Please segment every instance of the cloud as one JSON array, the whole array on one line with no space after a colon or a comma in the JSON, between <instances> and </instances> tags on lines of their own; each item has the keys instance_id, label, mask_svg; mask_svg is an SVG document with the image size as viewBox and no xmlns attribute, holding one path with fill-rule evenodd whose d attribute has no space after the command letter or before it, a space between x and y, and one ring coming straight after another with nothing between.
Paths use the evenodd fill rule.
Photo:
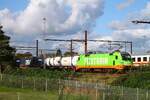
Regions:
<instances>
[{"instance_id":1,"label":"cloud","mask_svg":"<svg viewBox=\"0 0 150 100\"><path fill-rule=\"evenodd\" d=\"M143 52L148 51L150 47L149 42L150 44L150 27L149 29L150 25L148 24L134 24L130 21L137 20L146 20L150 21L148 20L150 17L150 12L149 14L150 8L150 2L148 2L145 8L140 11L137 13L130 14L130 15L127 19L123 21L119 21L117 20L113 21L108 25L110 29L114 30L113 31L111 36L113 40L117 40L132 41L133 43L134 51L137 52L141 52L139 53ZM130 17L130 16L134 16L135 17Z\"/></svg>"},{"instance_id":2,"label":"cloud","mask_svg":"<svg viewBox=\"0 0 150 100\"><path fill-rule=\"evenodd\" d=\"M117 5L117 9L122 10L126 8L131 5L131 4L135 2L135 0L127 0L124 2L120 3Z\"/></svg>"},{"instance_id":3,"label":"cloud","mask_svg":"<svg viewBox=\"0 0 150 100\"><path fill-rule=\"evenodd\" d=\"M2 10L0 10L0 23L4 26L5 30L16 35L21 35L37 37L39 34L43 33L43 18L46 18L45 26L47 35L56 35L73 34L78 32L82 30L89 29L89 30L93 27L96 20L99 17L103 14L104 1L102 0L30 0L30 1L27 7L23 10L17 13L18 14L12 12L8 9L7 8Z\"/></svg>"},{"instance_id":4,"label":"cloud","mask_svg":"<svg viewBox=\"0 0 150 100\"><path fill-rule=\"evenodd\" d=\"M144 19L146 19L150 20L150 2L148 2L145 9L144 9L140 12L140 16Z\"/></svg>"},{"instance_id":5,"label":"cloud","mask_svg":"<svg viewBox=\"0 0 150 100\"><path fill-rule=\"evenodd\" d=\"M115 20L111 22L110 23L108 26L112 31L112 34L110 35L101 35L93 33L88 36L93 39L112 40L128 41L132 41L133 43L133 52L138 52L143 53L149 50L150 46L150 25L146 24L134 24L130 21L135 20L141 20L150 18L150 12L149 14L150 8L150 2L148 2L146 6L146 7L139 11L134 13L134 12L128 16L127 16L125 20ZM98 51L103 50L107 51L109 46L108 44L98 43L88 43L88 50L93 51ZM79 48L77 50L83 53L84 53L84 45L75 45ZM82 36L76 34L76 37ZM127 50L129 51L129 46L128 44ZM118 47L114 47L114 49L118 48L119 46ZM121 49L124 50L124 49L125 48ZM104 49L105 48L107 49Z\"/></svg>"},{"instance_id":6,"label":"cloud","mask_svg":"<svg viewBox=\"0 0 150 100\"><path fill-rule=\"evenodd\" d=\"M61 44L57 43L47 43L41 40L44 38L52 37L55 38L67 39L76 38L81 38L83 31L86 30L90 31L94 27L96 19L103 15L104 4L104 0L29 0L29 3L25 9L14 12L11 12L11 10L6 8L1 10L0 11L0 24L2 24L4 28L4 30L10 37L11 35L11 41L19 41L17 42L12 42L12 45L18 45L31 46L35 45L35 41L37 38L40 42L40 48L50 48L54 49L59 48ZM45 32L47 33L44 33L44 23L43 18L46 18L45 25ZM26 41L32 41L32 44L31 44ZM22 42L25 41L25 43Z\"/></svg>"}]
</instances>

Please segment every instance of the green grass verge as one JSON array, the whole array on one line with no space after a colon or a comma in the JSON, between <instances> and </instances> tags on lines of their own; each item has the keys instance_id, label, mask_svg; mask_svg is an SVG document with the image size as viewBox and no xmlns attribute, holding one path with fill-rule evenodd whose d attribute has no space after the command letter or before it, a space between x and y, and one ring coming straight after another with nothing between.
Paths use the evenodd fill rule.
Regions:
<instances>
[{"instance_id":1,"label":"green grass verge","mask_svg":"<svg viewBox=\"0 0 150 100\"><path fill-rule=\"evenodd\" d=\"M35 91L28 89L13 88L3 87L1 85L0 90L0 100L91 100L93 99L89 97L91 96L85 95L80 95L69 93L65 94L67 93L61 93L59 96L58 93L49 91L48 92L36 91Z\"/></svg>"},{"instance_id":2,"label":"green grass verge","mask_svg":"<svg viewBox=\"0 0 150 100\"><path fill-rule=\"evenodd\" d=\"M19 68L15 69L10 67L6 69L3 73L4 74L14 75L17 76L32 77L36 77L40 78L38 77L42 78L55 79L67 79L69 75L70 76L73 75L73 76L77 74L77 73L72 72L74 71L66 70L60 70L52 69L54 70L50 69L52 70L47 69L35 68L31 68L21 69Z\"/></svg>"},{"instance_id":3,"label":"green grass verge","mask_svg":"<svg viewBox=\"0 0 150 100\"><path fill-rule=\"evenodd\" d=\"M147 71L143 72L133 72L126 75L121 76L114 81L113 80L112 85L118 85L127 87L138 88L150 89L150 71Z\"/></svg>"},{"instance_id":4,"label":"green grass verge","mask_svg":"<svg viewBox=\"0 0 150 100\"><path fill-rule=\"evenodd\" d=\"M50 92L45 92L33 91L29 89L25 89L13 88L4 87L0 87L0 100L18 100L19 97L19 100L58 100L58 96L57 93L52 92L48 91Z\"/></svg>"}]
</instances>

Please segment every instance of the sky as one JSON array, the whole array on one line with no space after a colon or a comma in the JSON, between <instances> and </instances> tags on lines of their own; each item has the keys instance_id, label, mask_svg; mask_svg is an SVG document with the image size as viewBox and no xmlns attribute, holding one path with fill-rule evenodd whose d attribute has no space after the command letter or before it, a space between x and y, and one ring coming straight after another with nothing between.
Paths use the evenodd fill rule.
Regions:
<instances>
[{"instance_id":1,"label":"sky","mask_svg":"<svg viewBox=\"0 0 150 100\"><path fill-rule=\"evenodd\" d=\"M4 26L4 30L11 38L12 44L17 45L34 45L35 43L34 41L38 39L40 43L41 48L50 48L46 45L50 45L42 41L43 37L50 38L70 39L74 39L78 38L79 39L84 37L83 31L87 29L89 33L88 38L91 39L98 39L117 40L132 41L134 48L134 52L145 52L150 50L150 25L146 24L134 24L130 22L133 20L150 20L150 0L12 0L14 1L6 0L0 0L0 24ZM51 44L53 48L57 48L64 44L53 43ZM89 48L93 49L99 49L99 46L94 45L89 43ZM81 44L78 49L82 51ZM44 22L43 18L46 18L46 21Z\"/></svg>"}]
</instances>

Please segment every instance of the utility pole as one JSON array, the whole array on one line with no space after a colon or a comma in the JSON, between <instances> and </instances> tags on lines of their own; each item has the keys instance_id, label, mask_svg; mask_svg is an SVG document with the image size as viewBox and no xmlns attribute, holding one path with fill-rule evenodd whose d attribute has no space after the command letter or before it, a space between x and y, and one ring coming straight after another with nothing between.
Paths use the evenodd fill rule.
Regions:
<instances>
[{"instance_id":1,"label":"utility pole","mask_svg":"<svg viewBox=\"0 0 150 100\"><path fill-rule=\"evenodd\" d=\"M132 41L130 44L131 48L130 46L131 50L131 55L133 53L132 50L132 46L133 48Z\"/></svg>"},{"instance_id":2,"label":"utility pole","mask_svg":"<svg viewBox=\"0 0 150 100\"><path fill-rule=\"evenodd\" d=\"M127 46L125 41L125 53L127 49L126 50Z\"/></svg>"},{"instance_id":3,"label":"utility pole","mask_svg":"<svg viewBox=\"0 0 150 100\"><path fill-rule=\"evenodd\" d=\"M36 40L36 57L38 57L38 40Z\"/></svg>"},{"instance_id":4,"label":"utility pole","mask_svg":"<svg viewBox=\"0 0 150 100\"><path fill-rule=\"evenodd\" d=\"M73 50L72 46L73 48L72 43L73 42L71 38L70 42L71 41L70 47L70 51L71 61L71 66L73 67L72 59L73 57Z\"/></svg>"},{"instance_id":5,"label":"utility pole","mask_svg":"<svg viewBox=\"0 0 150 100\"><path fill-rule=\"evenodd\" d=\"M87 53L87 29L85 32L85 56Z\"/></svg>"},{"instance_id":6,"label":"utility pole","mask_svg":"<svg viewBox=\"0 0 150 100\"><path fill-rule=\"evenodd\" d=\"M71 38L70 43L71 41L70 48L70 54L72 58L73 54L73 49L72 46L73 48L72 43L73 45L72 41L73 42Z\"/></svg>"}]
</instances>

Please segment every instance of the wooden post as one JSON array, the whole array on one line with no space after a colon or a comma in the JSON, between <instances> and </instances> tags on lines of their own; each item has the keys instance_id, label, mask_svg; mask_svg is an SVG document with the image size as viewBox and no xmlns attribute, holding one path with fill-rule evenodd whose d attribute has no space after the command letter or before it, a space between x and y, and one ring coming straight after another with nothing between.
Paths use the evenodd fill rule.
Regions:
<instances>
[{"instance_id":1,"label":"wooden post","mask_svg":"<svg viewBox=\"0 0 150 100\"><path fill-rule=\"evenodd\" d=\"M146 96L146 100L148 100L149 96L149 93L147 89Z\"/></svg>"},{"instance_id":2,"label":"wooden post","mask_svg":"<svg viewBox=\"0 0 150 100\"><path fill-rule=\"evenodd\" d=\"M59 88L59 96L61 93L61 86L60 85L61 83L59 78L59 84L58 82Z\"/></svg>"},{"instance_id":3,"label":"wooden post","mask_svg":"<svg viewBox=\"0 0 150 100\"><path fill-rule=\"evenodd\" d=\"M33 79L34 83L34 87L33 90L35 90L35 79Z\"/></svg>"},{"instance_id":4,"label":"wooden post","mask_svg":"<svg viewBox=\"0 0 150 100\"><path fill-rule=\"evenodd\" d=\"M123 100L124 92L124 87L121 88L121 94Z\"/></svg>"},{"instance_id":5,"label":"wooden post","mask_svg":"<svg viewBox=\"0 0 150 100\"><path fill-rule=\"evenodd\" d=\"M20 95L18 91L17 96L17 100L20 100Z\"/></svg>"},{"instance_id":6,"label":"wooden post","mask_svg":"<svg viewBox=\"0 0 150 100\"><path fill-rule=\"evenodd\" d=\"M139 88L137 88L137 92L136 97L137 95L137 100L139 100Z\"/></svg>"},{"instance_id":7,"label":"wooden post","mask_svg":"<svg viewBox=\"0 0 150 100\"><path fill-rule=\"evenodd\" d=\"M96 90L96 100L98 100L98 87L96 82L96 88L95 86Z\"/></svg>"},{"instance_id":8,"label":"wooden post","mask_svg":"<svg viewBox=\"0 0 150 100\"><path fill-rule=\"evenodd\" d=\"M47 87L48 87L47 83L47 79L46 78L45 88L45 92L47 92Z\"/></svg>"},{"instance_id":9,"label":"wooden post","mask_svg":"<svg viewBox=\"0 0 150 100\"><path fill-rule=\"evenodd\" d=\"M24 88L23 79L21 79L21 88Z\"/></svg>"},{"instance_id":10,"label":"wooden post","mask_svg":"<svg viewBox=\"0 0 150 100\"><path fill-rule=\"evenodd\" d=\"M105 92L103 92L103 100L105 100Z\"/></svg>"},{"instance_id":11,"label":"wooden post","mask_svg":"<svg viewBox=\"0 0 150 100\"><path fill-rule=\"evenodd\" d=\"M2 73L0 74L1 78L1 82L3 78L3 77Z\"/></svg>"}]
</instances>

